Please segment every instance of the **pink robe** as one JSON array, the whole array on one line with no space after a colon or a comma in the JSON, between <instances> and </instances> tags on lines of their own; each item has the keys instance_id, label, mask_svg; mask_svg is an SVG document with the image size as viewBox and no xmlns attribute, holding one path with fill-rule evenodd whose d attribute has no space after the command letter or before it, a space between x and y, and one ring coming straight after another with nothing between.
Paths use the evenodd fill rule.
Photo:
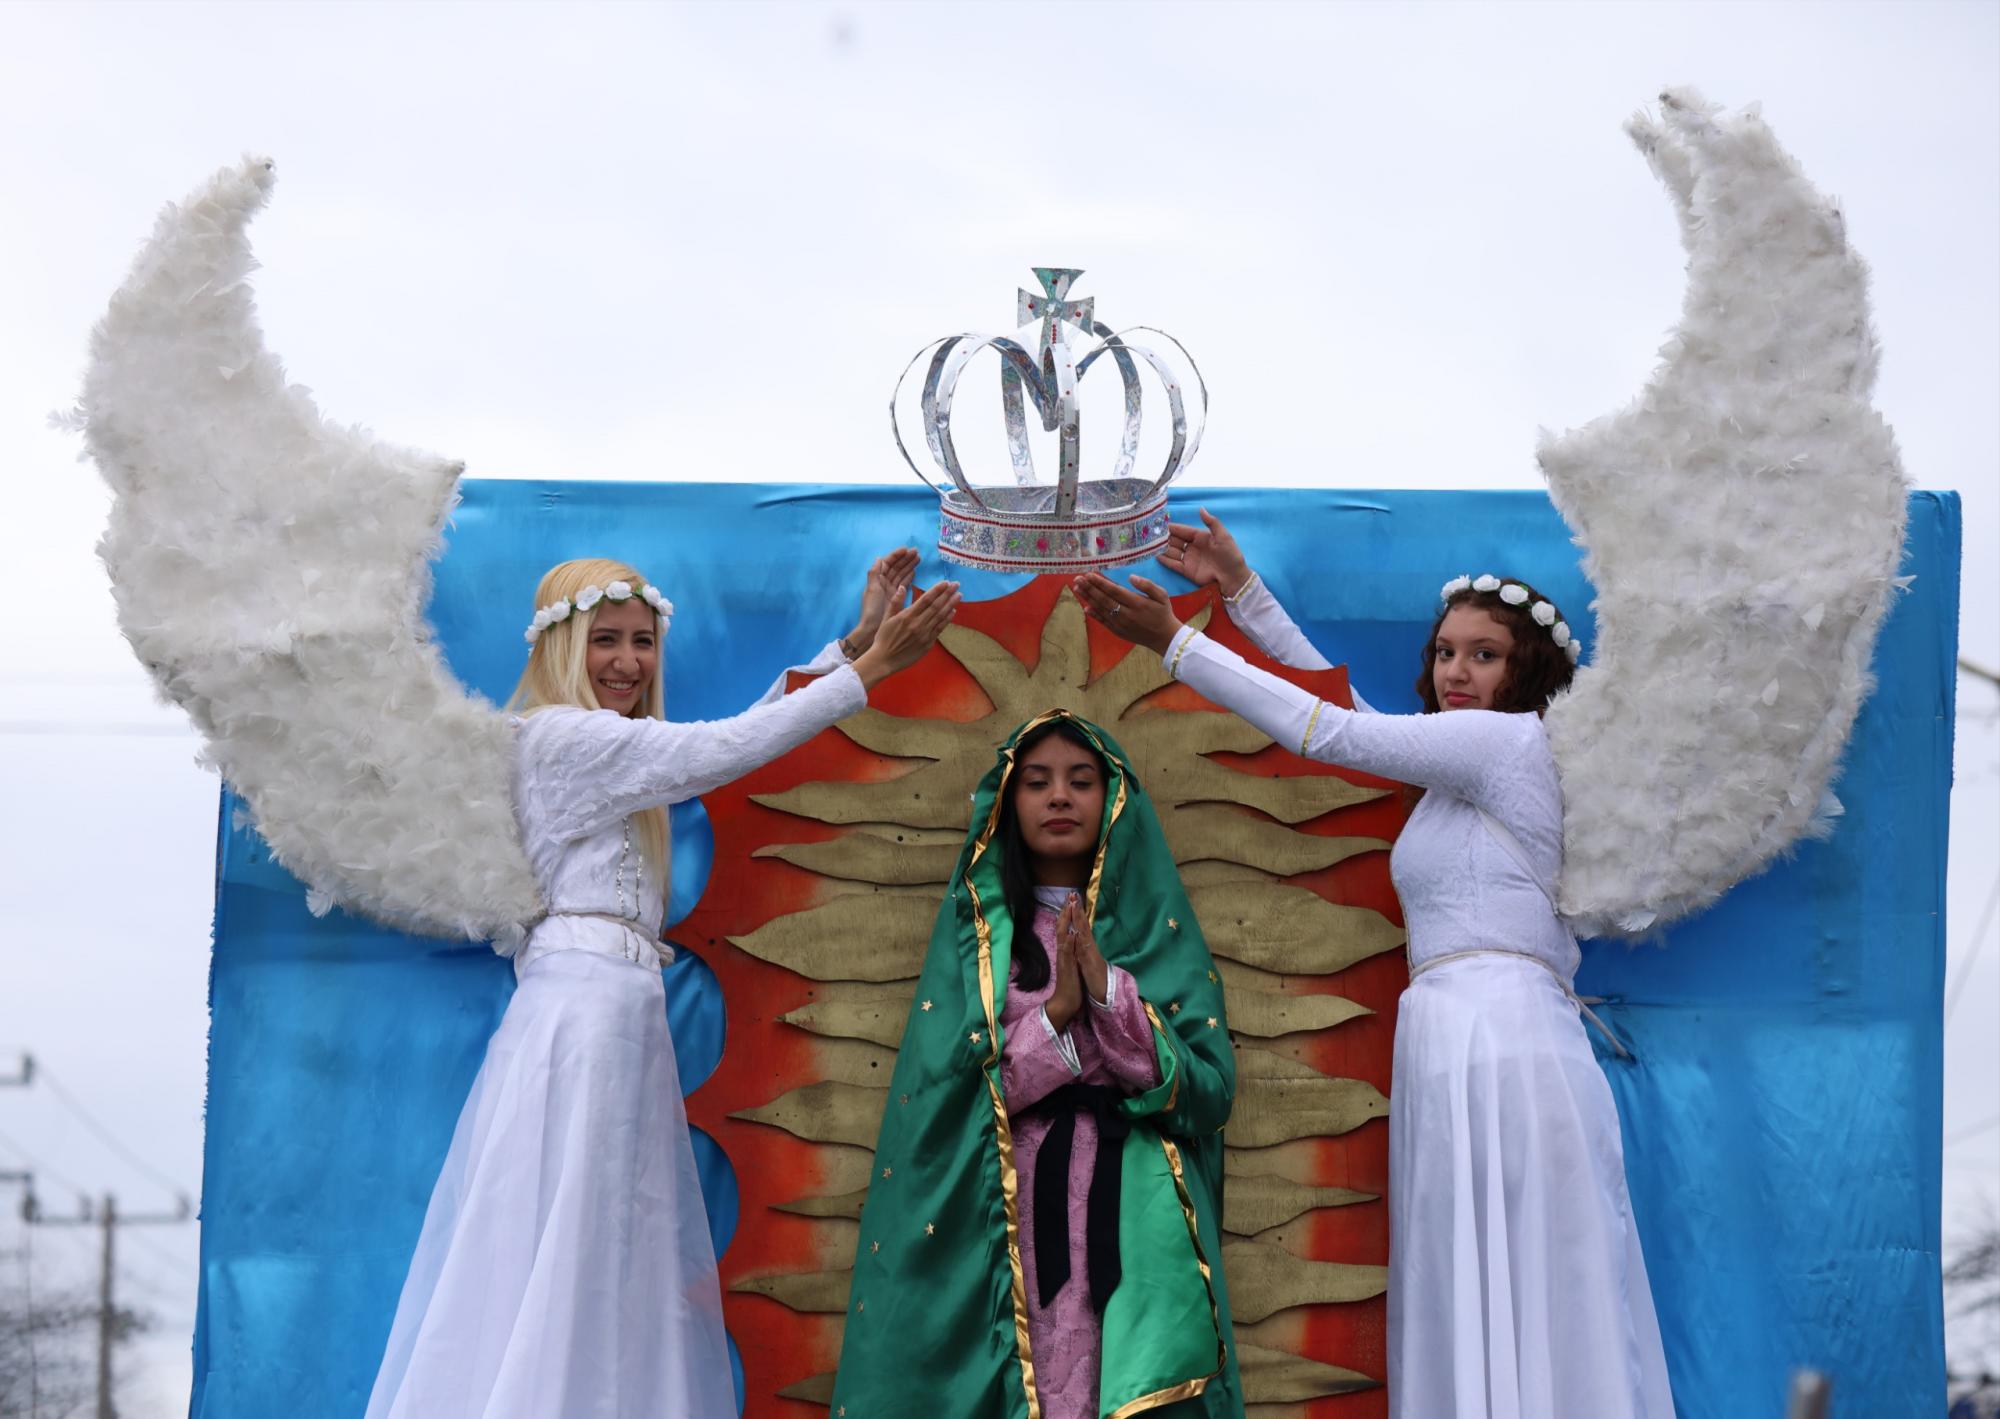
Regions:
<instances>
[{"instance_id":1,"label":"pink robe","mask_svg":"<svg viewBox=\"0 0 2000 1419\"><path fill-rule=\"evenodd\" d=\"M1027 1112L1050 1093L1072 1083L1107 1085L1135 1095L1161 1084L1152 1030L1133 977L1115 965L1108 966L1107 1005L1087 998L1066 1030L1080 1068L1074 1072L1046 1024L1043 1008L1054 989L1053 979L1034 992L1010 984L1003 1011L1002 1079L1012 1127L1019 1182L1019 1233L1026 1284L1031 1351L1044 1419L1098 1419L1100 1319L1090 1306L1086 1253L1085 1207L1097 1153L1097 1122L1087 1110L1076 1115L1069 1173L1069 1279L1045 1310L1039 1303L1032 1200L1037 1156L1054 1119L1047 1112ZM1053 964L1057 910L1045 904L1037 913L1032 927Z\"/></svg>"}]
</instances>

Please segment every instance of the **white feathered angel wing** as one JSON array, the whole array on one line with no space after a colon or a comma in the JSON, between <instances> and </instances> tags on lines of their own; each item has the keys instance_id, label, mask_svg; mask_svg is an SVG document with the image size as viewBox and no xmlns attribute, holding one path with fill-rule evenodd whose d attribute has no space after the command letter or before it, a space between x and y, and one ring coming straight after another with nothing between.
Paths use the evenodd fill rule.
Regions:
<instances>
[{"instance_id":1,"label":"white feathered angel wing","mask_svg":"<svg viewBox=\"0 0 2000 1419\"><path fill-rule=\"evenodd\" d=\"M328 423L264 346L247 277L254 266L244 230L274 181L271 163L254 159L220 173L182 205L167 209L96 331L79 414L88 449L115 495L100 553L111 575L122 629L163 693L184 708L206 738L208 758L244 800L278 858L307 884L315 913L339 904L403 929L512 944L543 909L510 807L511 733L505 716L469 694L448 672L423 622L433 557L462 467Z\"/></svg>"},{"instance_id":2,"label":"white feathered angel wing","mask_svg":"<svg viewBox=\"0 0 2000 1419\"><path fill-rule=\"evenodd\" d=\"M1706 905L1805 836L1824 832L1838 807L1827 792L1870 680L1870 651L1899 567L1907 492L1891 431L1870 404L1877 359L1862 262L1847 245L1840 212L1814 190L1753 109L1727 116L1686 90L1662 95L1662 119L1640 115L1628 128L1675 199L1690 262L1682 320L1652 381L1632 407L1542 444L1538 455L1555 503L1586 551L1584 566L1597 591L1598 639L1589 665L1545 716L1566 800L1562 910L1589 933L1639 934Z\"/></svg>"}]
</instances>

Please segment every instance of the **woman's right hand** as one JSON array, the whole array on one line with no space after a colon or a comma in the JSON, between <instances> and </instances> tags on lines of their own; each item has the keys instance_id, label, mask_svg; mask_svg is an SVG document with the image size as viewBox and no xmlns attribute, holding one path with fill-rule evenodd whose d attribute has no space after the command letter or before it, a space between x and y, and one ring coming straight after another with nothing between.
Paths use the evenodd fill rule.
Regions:
<instances>
[{"instance_id":1,"label":"woman's right hand","mask_svg":"<svg viewBox=\"0 0 2000 1419\"><path fill-rule=\"evenodd\" d=\"M1056 986L1043 1007L1050 1023L1059 1031L1065 1030L1082 1005L1084 990L1073 941L1067 932L1059 930L1057 934L1057 955L1051 971Z\"/></svg>"},{"instance_id":2,"label":"woman's right hand","mask_svg":"<svg viewBox=\"0 0 2000 1419\"><path fill-rule=\"evenodd\" d=\"M870 647L885 617L893 610L901 610L907 602L909 587L919 565L920 555L915 548L899 548L875 560L866 574L858 618L854 628L842 640L842 648L850 660L856 659Z\"/></svg>"},{"instance_id":3,"label":"woman's right hand","mask_svg":"<svg viewBox=\"0 0 2000 1419\"><path fill-rule=\"evenodd\" d=\"M910 666L925 655L951 620L961 599L957 582L939 582L924 592L909 606L886 617L876 633L872 645L852 663L866 688L871 689L889 676Z\"/></svg>"},{"instance_id":4,"label":"woman's right hand","mask_svg":"<svg viewBox=\"0 0 2000 1419\"><path fill-rule=\"evenodd\" d=\"M1198 585L1215 584L1225 596L1234 597L1252 575L1246 561L1233 536L1221 521L1203 508L1198 513L1204 525L1199 528L1184 524L1169 523L1169 546L1159 554L1159 561Z\"/></svg>"}]
</instances>

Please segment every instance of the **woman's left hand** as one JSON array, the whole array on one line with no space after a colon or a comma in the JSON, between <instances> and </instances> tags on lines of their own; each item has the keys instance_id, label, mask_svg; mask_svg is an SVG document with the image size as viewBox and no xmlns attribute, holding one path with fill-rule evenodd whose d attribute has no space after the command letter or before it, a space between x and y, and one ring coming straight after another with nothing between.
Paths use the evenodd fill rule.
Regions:
<instances>
[{"instance_id":1,"label":"woman's left hand","mask_svg":"<svg viewBox=\"0 0 2000 1419\"><path fill-rule=\"evenodd\" d=\"M1101 574L1094 572L1073 579L1072 586L1087 612L1119 636L1162 655L1183 627L1164 588L1137 574L1131 578L1132 589L1122 588Z\"/></svg>"},{"instance_id":2,"label":"woman's left hand","mask_svg":"<svg viewBox=\"0 0 2000 1419\"><path fill-rule=\"evenodd\" d=\"M1108 990L1108 964L1098 950L1081 893L1073 894L1059 915L1057 928L1061 939L1071 944L1084 987L1092 1001L1102 1006L1105 1002Z\"/></svg>"},{"instance_id":3,"label":"woman's left hand","mask_svg":"<svg viewBox=\"0 0 2000 1419\"><path fill-rule=\"evenodd\" d=\"M856 659L871 647L883 621L888 614L904 608L920 559L920 554L915 548L900 548L877 559L867 572L856 626L842 641L850 660Z\"/></svg>"}]
</instances>

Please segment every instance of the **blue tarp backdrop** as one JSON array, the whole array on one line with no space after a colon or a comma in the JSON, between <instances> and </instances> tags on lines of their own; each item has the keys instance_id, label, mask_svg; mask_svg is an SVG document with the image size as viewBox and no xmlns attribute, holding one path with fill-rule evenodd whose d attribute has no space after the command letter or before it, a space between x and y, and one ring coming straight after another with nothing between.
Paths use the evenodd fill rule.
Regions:
<instances>
[{"instance_id":1,"label":"blue tarp backdrop","mask_svg":"<svg viewBox=\"0 0 2000 1419\"><path fill-rule=\"evenodd\" d=\"M1848 811L1832 841L1812 844L1654 946L1587 945L1580 989L1608 997L1607 1020L1636 1048L1637 1063L1605 1062L1622 1114L1631 1187L1657 1296L1680 1413L1690 1419L1776 1419L1792 1367L1810 1363L1836 1376L1836 1413L1873 1419L1944 1413L1939 1253L1943 911L1959 565L1959 502L1952 494L1913 494L1905 570L1917 578L1889 615L1875 661L1880 684L1861 716L1838 792ZM509 965L484 948L403 937L339 912L318 921L258 838L233 828L226 794L219 842L200 1290L191 1413L204 1419L354 1419L362 1413L430 1190L460 1108L513 984ZM498 703L519 674L536 578L552 562L585 554L623 557L660 583L678 607L667 648L670 715L685 719L731 715L851 624L866 563L895 544L932 547L937 506L916 487L470 481L438 570L432 618L455 673ZM1417 653L1442 580L1459 572L1508 571L1536 582L1590 641L1589 590L1563 525L1541 493L1238 490L1178 495L1177 517L1203 503L1225 519L1294 618L1380 709L1413 709ZM706 1078L727 1042L721 1002L702 962L685 953L668 974L674 1032L688 1088ZM699 807L675 814L675 919L698 896L709 856ZM742 1226L727 1158L698 1138L718 1246ZM943 568L928 556L920 580L955 575L972 599L1004 595L1022 578Z\"/></svg>"}]
</instances>

